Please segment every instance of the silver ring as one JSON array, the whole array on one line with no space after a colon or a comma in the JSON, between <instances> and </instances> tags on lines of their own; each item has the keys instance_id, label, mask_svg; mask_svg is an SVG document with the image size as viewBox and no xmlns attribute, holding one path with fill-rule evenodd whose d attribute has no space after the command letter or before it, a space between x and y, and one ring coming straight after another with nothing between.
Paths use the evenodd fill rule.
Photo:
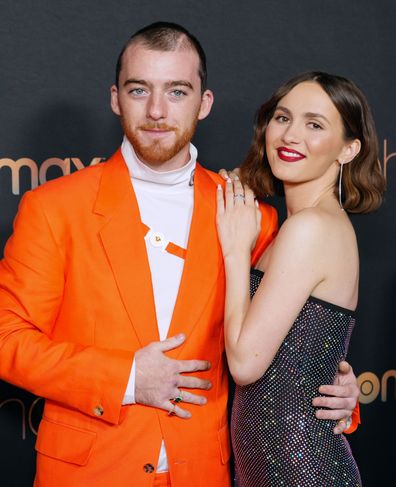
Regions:
<instances>
[{"instance_id":1,"label":"silver ring","mask_svg":"<svg viewBox=\"0 0 396 487\"><path fill-rule=\"evenodd\" d=\"M243 199L241 200L245 201L245 195L243 194L234 194L235 195L233 197L234 201L238 199Z\"/></svg>"}]
</instances>

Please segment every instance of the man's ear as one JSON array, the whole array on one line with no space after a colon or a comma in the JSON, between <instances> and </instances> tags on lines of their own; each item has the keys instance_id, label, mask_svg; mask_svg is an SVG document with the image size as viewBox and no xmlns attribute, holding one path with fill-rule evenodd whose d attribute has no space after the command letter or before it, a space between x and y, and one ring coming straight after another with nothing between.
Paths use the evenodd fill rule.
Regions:
<instances>
[{"instance_id":1,"label":"man's ear","mask_svg":"<svg viewBox=\"0 0 396 487\"><path fill-rule=\"evenodd\" d=\"M198 116L198 120L202 120L206 118L209 114L211 110L214 100L214 96L212 91L210 90L205 90L205 91L202 95L200 110Z\"/></svg>"},{"instance_id":2,"label":"man's ear","mask_svg":"<svg viewBox=\"0 0 396 487\"><path fill-rule=\"evenodd\" d=\"M117 115L121 115L118 101L118 89L116 85L112 85L110 89L111 99L111 108L113 112Z\"/></svg>"}]
</instances>

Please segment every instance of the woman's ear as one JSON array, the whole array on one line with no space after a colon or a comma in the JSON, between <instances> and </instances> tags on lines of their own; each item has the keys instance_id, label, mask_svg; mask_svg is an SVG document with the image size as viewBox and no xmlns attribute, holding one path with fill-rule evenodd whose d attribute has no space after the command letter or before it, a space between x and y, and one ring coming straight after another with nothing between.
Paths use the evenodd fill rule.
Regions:
<instances>
[{"instance_id":1,"label":"woman's ear","mask_svg":"<svg viewBox=\"0 0 396 487\"><path fill-rule=\"evenodd\" d=\"M343 148L338 159L339 163L345 164L350 162L357 156L361 149L361 143L359 139L355 139L353 140L348 142Z\"/></svg>"}]
</instances>

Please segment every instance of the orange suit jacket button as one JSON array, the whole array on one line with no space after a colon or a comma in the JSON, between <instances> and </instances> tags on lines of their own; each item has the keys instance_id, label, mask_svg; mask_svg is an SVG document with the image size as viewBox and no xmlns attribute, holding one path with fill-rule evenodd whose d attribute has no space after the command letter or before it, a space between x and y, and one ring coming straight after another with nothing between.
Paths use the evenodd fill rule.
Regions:
<instances>
[{"instance_id":1,"label":"orange suit jacket button","mask_svg":"<svg viewBox=\"0 0 396 487\"><path fill-rule=\"evenodd\" d=\"M154 471L154 466L150 463L148 463L144 465L143 468L146 473L153 473Z\"/></svg>"},{"instance_id":2,"label":"orange suit jacket button","mask_svg":"<svg viewBox=\"0 0 396 487\"><path fill-rule=\"evenodd\" d=\"M100 417L104 414L104 410L103 407L99 405L100 406L96 406L93 410L93 412L96 416Z\"/></svg>"}]
</instances>

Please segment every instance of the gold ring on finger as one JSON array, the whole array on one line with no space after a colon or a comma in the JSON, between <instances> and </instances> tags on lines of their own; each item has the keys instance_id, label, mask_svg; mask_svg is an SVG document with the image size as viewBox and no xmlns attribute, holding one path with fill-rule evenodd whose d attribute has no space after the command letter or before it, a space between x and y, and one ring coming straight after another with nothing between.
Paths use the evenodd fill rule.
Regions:
<instances>
[{"instance_id":1,"label":"gold ring on finger","mask_svg":"<svg viewBox=\"0 0 396 487\"><path fill-rule=\"evenodd\" d=\"M177 413L175 411L176 409L176 404L172 404L172 406L170 410L168 412L168 416L173 416Z\"/></svg>"}]
</instances>

